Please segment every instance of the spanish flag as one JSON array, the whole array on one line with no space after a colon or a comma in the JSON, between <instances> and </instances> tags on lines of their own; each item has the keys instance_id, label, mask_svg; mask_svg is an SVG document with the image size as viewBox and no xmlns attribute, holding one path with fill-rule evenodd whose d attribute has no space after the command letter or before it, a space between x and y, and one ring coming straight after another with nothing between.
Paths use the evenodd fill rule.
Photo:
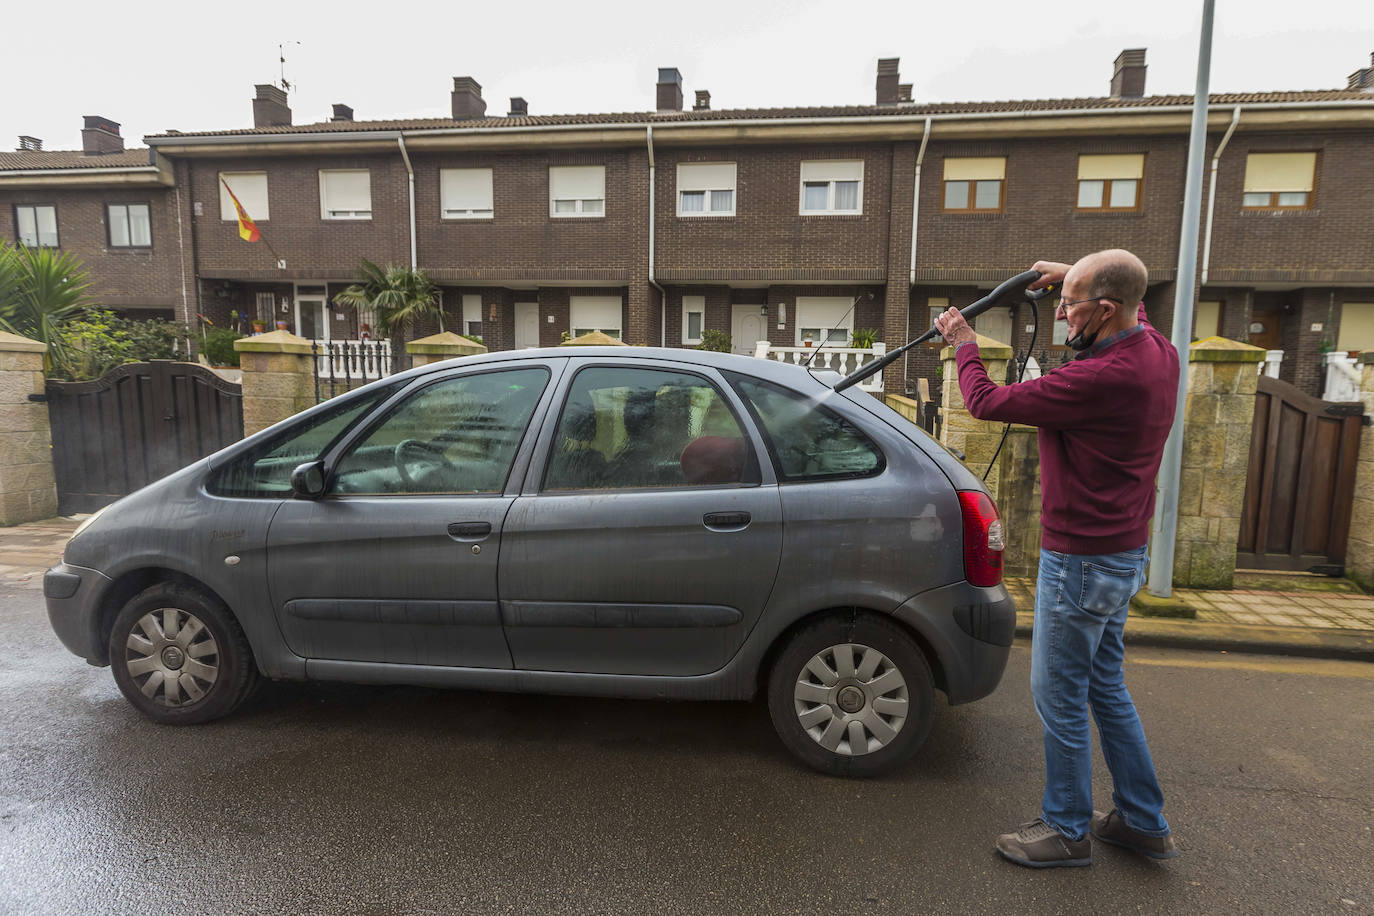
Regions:
<instances>
[{"instance_id":1,"label":"spanish flag","mask_svg":"<svg viewBox=\"0 0 1374 916\"><path fill-rule=\"evenodd\" d=\"M227 183L221 176L221 181L232 200L237 213L240 237L246 242L258 242L261 238L261 234L255 223L247 214L242 205Z\"/></svg>"}]
</instances>

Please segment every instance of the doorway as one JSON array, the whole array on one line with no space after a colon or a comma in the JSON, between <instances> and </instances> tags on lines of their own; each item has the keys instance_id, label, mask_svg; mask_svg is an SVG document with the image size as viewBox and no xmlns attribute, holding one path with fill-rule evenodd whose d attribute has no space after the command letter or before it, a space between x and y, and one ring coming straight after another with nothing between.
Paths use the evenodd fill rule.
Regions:
<instances>
[{"instance_id":1,"label":"doorway","mask_svg":"<svg viewBox=\"0 0 1374 916\"><path fill-rule=\"evenodd\" d=\"M295 293L295 324L297 336L310 340L318 340L326 342L330 340L330 330L328 316L327 288L322 285L297 285Z\"/></svg>"},{"instance_id":2,"label":"doorway","mask_svg":"<svg viewBox=\"0 0 1374 916\"><path fill-rule=\"evenodd\" d=\"M514 348L519 349L536 348L540 346L539 323L539 306L537 302L515 302L514 307L515 329Z\"/></svg>"},{"instance_id":3,"label":"doorway","mask_svg":"<svg viewBox=\"0 0 1374 916\"><path fill-rule=\"evenodd\" d=\"M1281 315L1278 309L1255 307L1252 313L1248 330L1250 344L1266 350L1277 350L1282 348L1282 338Z\"/></svg>"},{"instance_id":4,"label":"doorway","mask_svg":"<svg viewBox=\"0 0 1374 916\"><path fill-rule=\"evenodd\" d=\"M731 353L745 355L753 355L758 341L767 339L765 324L763 313L764 307L760 304L737 304L731 306Z\"/></svg>"}]
</instances>

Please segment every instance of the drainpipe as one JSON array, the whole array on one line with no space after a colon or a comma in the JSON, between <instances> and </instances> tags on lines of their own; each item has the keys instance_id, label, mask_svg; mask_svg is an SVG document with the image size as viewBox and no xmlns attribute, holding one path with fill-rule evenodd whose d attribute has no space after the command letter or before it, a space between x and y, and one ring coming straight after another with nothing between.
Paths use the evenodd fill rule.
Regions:
<instances>
[{"instance_id":1,"label":"drainpipe","mask_svg":"<svg viewBox=\"0 0 1374 916\"><path fill-rule=\"evenodd\" d=\"M921 145L919 149L914 172L913 205L909 267L909 287L907 308L905 341L911 340L911 302L910 291L914 288L916 281L916 263L919 199L923 161L931 131L932 123L931 117L925 117ZM903 392L905 395L909 381L909 368L910 350L903 358L903 367L904 377Z\"/></svg>"},{"instance_id":2,"label":"drainpipe","mask_svg":"<svg viewBox=\"0 0 1374 916\"><path fill-rule=\"evenodd\" d=\"M649 167L648 214L648 283L660 292L661 307L660 326L660 346L666 347L666 291L656 282L654 265L655 261L655 194L656 190L655 175L655 160L651 125L646 125L646 138Z\"/></svg>"},{"instance_id":3,"label":"drainpipe","mask_svg":"<svg viewBox=\"0 0 1374 916\"><path fill-rule=\"evenodd\" d=\"M413 271L417 268L416 211L415 209L415 177L413 169L405 144L404 135L398 134L397 139L400 152L408 174L409 226L410 248L410 266ZM440 332L444 332L444 323L441 297L438 315L438 321Z\"/></svg>"},{"instance_id":4,"label":"drainpipe","mask_svg":"<svg viewBox=\"0 0 1374 916\"><path fill-rule=\"evenodd\" d=\"M1212 238L1213 220L1217 176L1219 160L1240 119L1241 106L1237 105L1233 110L1232 119L1229 126L1212 158L1210 174L1208 207L1201 273L1201 284L1204 288L1208 284L1210 255L1210 247Z\"/></svg>"}]
</instances>

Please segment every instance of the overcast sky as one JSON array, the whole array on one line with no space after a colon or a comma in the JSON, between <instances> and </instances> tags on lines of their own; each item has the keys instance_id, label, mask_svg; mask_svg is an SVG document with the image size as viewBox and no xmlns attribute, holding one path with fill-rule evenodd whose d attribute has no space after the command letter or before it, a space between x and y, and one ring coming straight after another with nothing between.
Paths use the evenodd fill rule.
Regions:
<instances>
[{"instance_id":1,"label":"overcast sky","mask_svg":"<svg viewBox=\"0 0 1374 916\"><path fill-rule=\"evenodd\" d=\"M532 115L652 110L657 67L678 67L689 108L695 89L710 89L713 108L872 104L878 57L901 57L901 82L911 82L917 102L1105 96L1115 56L1128 46L1148 48L1147 94L1193 93L1202 0L1107 3L1100 0L979 0L938 4L913 0L695 0L668 5L612 0L437 3L400 0L297 3L290 0L147 5L73 0L63 3L10 3L5 12L7 90L0 105L0 149L13 149L20 134L38 136L47 149L80 149L81 116L96 113L120 122L128 146L153 133L250 127L253 85L280 79L277 43L287 41L285 66L295 124L326 120L335 101L350 104L359 120L449 116L452 76L472 75L482 86L490 115L505 115L511 95L525 97ZM1348 73L1369 65L1374 43L1374 4L1367 0L1307 0L1301 4L1217 0L1211 83L1212 92L1345 88Z\"/></svg>"}]
</instances>

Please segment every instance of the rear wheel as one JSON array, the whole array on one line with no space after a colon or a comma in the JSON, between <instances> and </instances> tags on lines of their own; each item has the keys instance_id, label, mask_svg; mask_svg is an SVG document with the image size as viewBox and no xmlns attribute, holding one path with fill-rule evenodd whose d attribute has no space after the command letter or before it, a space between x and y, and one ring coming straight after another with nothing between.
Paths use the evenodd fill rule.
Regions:
<instances>
[{"instance_id":1,"label":"rear wheel","mask_svg":"<svg viewBox=\"0 0 1374 916\"><path fill-rule=\"evenodd\" d=\"M791 637L769 673L768 704L773 724L784 744L805 763L827 774L863 777L877 775L909 759L926 739L932 724L934 689L930 668L919 645L903 628L888 619L864 614L825 617L802 628Z\"/></svg>"},{"instance_id":2,"label":"rear wheel","mask_svg":"<svg viewBox=\"0 0 1374 916\"><path fill-rule=\"evenodd\" d=\"M236 620L224 604L188 586L166 583L147 588L128 602L117 616L110 637L109 656L116 683L127 699L147 717L166 724L197 724L227 715L240 705L258 684L259 676L248 642Z\"/></svg>"}]
</instances>

